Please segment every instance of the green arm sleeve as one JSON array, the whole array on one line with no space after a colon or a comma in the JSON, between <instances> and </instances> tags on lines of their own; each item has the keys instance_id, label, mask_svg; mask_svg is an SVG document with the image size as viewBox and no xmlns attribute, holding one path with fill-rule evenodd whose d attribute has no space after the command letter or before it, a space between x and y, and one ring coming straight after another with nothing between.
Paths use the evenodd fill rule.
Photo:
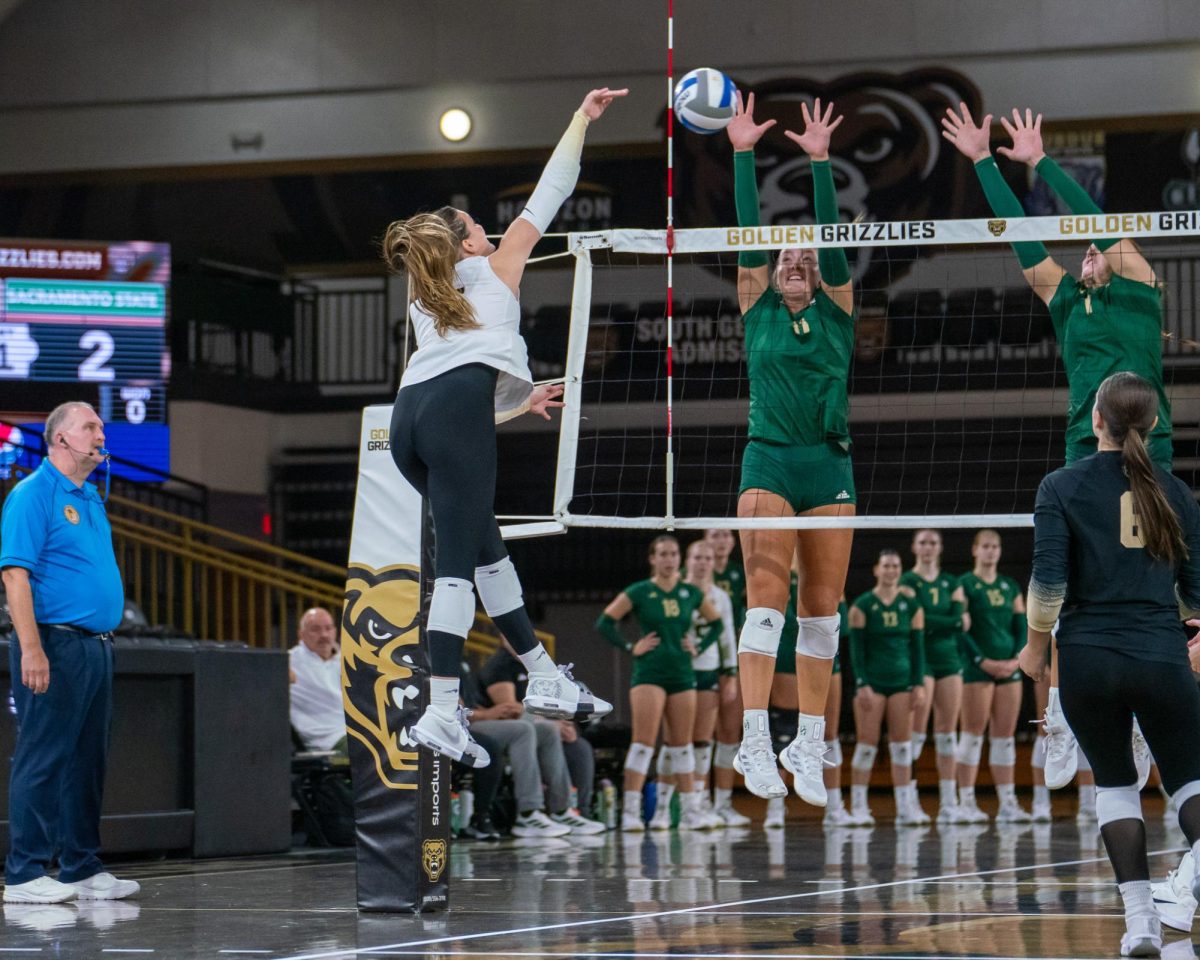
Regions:
<instances>
[{"instance_id":1,"label":"green arm sleeve","mask_svg":"<svg viewBox=\"0 0 1200 960\"><path fill-rule=\"evenodd\" d=\"M960 634L960 647L966 659L973 665L978 666L984 658L983 654L975 640L967 630Z\"/></svg>"},{"instance_id":2,"label":"green arm sleeve","mask_svg":"<svg viewBox=\"0 0 1200 960\"><path fill-rule=\"evenodd\" d=\"M598 618L595 624L597 630L611 645L627 652L632 649L632 645L622 634L616 620L603 612Z\"/></svg>"},{"instance_id":3,"label":"green arm sleeve","mask_svg":"<svg viewBox=\"0 0 1200 960\"><path fill-rule=\"evenodd\" d=\"M1025 647L1028 638L1027 627L1027 614L1014 611L1011 628L1014 636L1014 657Z\"/></svg>"},{"instance_id":4,"label":"green arm sleeve","mask_svg":"<svg viewBox=\"0 0 1200 960\"><path fill-rule=\"evenodd\" d=\"M850 630L850 647L851 665L855 676L857 688L866 685L865 670L865 629L852 626Z\"/></svg>"},{"instance_id":5,"label":"green arm sleeve","mask_svg":"<svg viewBox=\"0 0 1200 960\"><path fill-rule=\"evenodd\" d=\"M914 687L924 684L925 668L924 641L925 630L913 628L910 632L910 653L912 668L912 683Z\"/></svg>"},{"instance_id":6,"label":"green arm sleeve","mask_svg":"<svg viewBox=\"0 0 1200 960\"><path fill-rule=\"evenodd\" d=\"M836 224L839 219L835 185L833 180L831 164L828 160L811 162L814 187L814 203L816 219L819 224ZM818 252L818 263L823 281L831 287L841 286L850 281L851 277L847 259L844 250L840 248L820 248Z\"/></svg>"},{"instance_id":7,"label":"green arm sleeve","mask_svg":"<svg viewBox=\"0 0 1200 960\"><path fill-rule=\"evenodd\" d=\"M1025 217L1025 212L1020 202L1002 176L994 159L990 156L975 163L975 171L994 214L998 217ZM1048 255L1045 247L1041 242L1028 241L1011 244L1023 269L1029 269L1046 259Z\"/></svg>"},{"instance_id":8,"label":"green arm sleeve","mask_svg":"<svg viewBox=\"0 0 1200 960\"><path fill-rule=\"evenodd\" d=\"M735 203L739 227L757 227L760 223L760 214L754 155L753 150L734 152L734 183ZM745 268L766 267L769 263L769 258L763 250L739 252L738 266Z\"/></svg>"},{"instance_id":9,"label":"green arm sleeve","mask_svg":"<svg viewBox=\"0 0 1200 960\"><path fill-rule=\"evenodd\" d=\"M926 610L926 625L925 629L927 634L943 634L961 629L963 606L960 602L953 601L949 613L936 613Z\"/></svg>"},{"instance_id":10,"label":"green arm sleeve","mask_svg":"<svg viewBox=\"0 0 1200 960\"><path fill-rule=\"evenodd\" d=\"M700 640L697 646L697 653L703 652L718 642L725 626L721 618L716 619L699 624L698 633Z\"/></svg>"},{"instance_id":11,"label":"green arm sleeve","mask_svg":"<svg viewBox=\"0 0 1200 960\"><path fill-rule=\"evenodd\" d=\"M1046 155L1037 164L1036 171L1057 196L1062 199L1074 214L1103 214L1103 210L1097 205L1085 189L1050 157ZM1100 251L1105 251L1120 241L1118 237L1092 241Z\"/></svg>"}]
</instances>

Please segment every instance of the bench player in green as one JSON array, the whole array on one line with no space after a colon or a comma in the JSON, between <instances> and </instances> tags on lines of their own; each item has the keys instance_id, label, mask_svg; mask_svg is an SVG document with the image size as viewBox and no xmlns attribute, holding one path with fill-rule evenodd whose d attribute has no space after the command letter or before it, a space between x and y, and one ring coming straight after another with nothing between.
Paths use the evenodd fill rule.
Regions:
<instances>
[{"instance_id":1,"label":"bench player in green","mask_svg":"<svg viewBox=\"0 0 1200 960\"><path fill-rule=\"evenodd\" d=\"M732 806L732 797L735 774L733 763L740 743L742 726L742 701L738 676L737 637L744 623L746 606L745 573L741 563L732 556L737 543L732 529L714 528L705 531L704 539L714 550L714 582L730 596L734 614L732 647L727 647L723 638L720 646L721 664L719 671L719 702L713 763L713 809L727 827L745 826L751 821Z\"/></svg>"},{"instance_id":2,"label":"bench player in green","mask_svg":"<svg viewBox=\"0 0 1200 960\"><path fill-rule=\"evenodd\" d=\"M929 820L921 815L912 777L911 713L914 702L924 698L924 611L918 601L898 586L902 571L901 557L895 550L883 550L874 567L876 587L858 597L849 607L850 654L857 687L854 702L856 745L852 760L852 801L849 815L854 826L869 826L875 822L866 800L870 778L886 716L897 824L918 824Z\"/></svg>"},{"instance_id":3,"label":"bench player in green","mask_svg":"<svg viewBox=\"0 0 1200 960\"><path fill-rule=\"evenodd\" d=\"M965 630L962 634L964 661L962 718L957 763L958 794L957 823L987 822L988 816L976 805L975 788L985 728L989 737L989 766L1000 802L996 822L1028 822L1031 816L1021 808L1015 796L1014 771L1016 752L1014 735L1021 704L1023 685L1017 658L1026 641L1027 628L1023 592L1018 582L998 572L1002 541L997 531L984 529L975 534L972 549L974 569L960 578L954 598L965 606Z\"/></svg>"},{"instance_id":4,"label":"bench player in green","mask_svg":"<svg viewBox=\"0 0 1200 960\"><path fill-rule=\"evenodd\" d=\"M923 529L915 533L912 544L916 565L901 576L900 585L912 590L925 612L925 697L920 706L914 706L912 731L913 763L917 762L924 746L932 708L939 787L939 822L954 822L954 810L957 804L956 759L956 735L961 707L963 664L960 649L963 608L953 597L959 581L941 569L943 542L939 530Z\"/></svg>"},{"instance_id":5,"label":"bench player in green","mask_svg":"<svg viewBox=\"0 0 1200 960\"><path fill-rule=\"evenodd\" d=\"M652 577L629 586L612 601L597 620L596 627L609 643L631 653L634 659L631 680L632 741L625 762L622 831L644 830L641 814L641 794L664 717L668 722L669 738L662 750L667 759L665 766L680 791L683 809L680 828L694 829L705 825L696 804L693 777L695 762L691 739L696 703L696 683L692 660L695 650L688 636L693 626L693 613L699 612L704 621L701 632L705 641L721 629L720 614L698 589L681 582L679 544L674 536L658 535L648 548ZM641 633L637 642L629 642L620 631L619 620L634 612ZM659 791L659 804L669 804L670 790Z\"/></svg>"},{"instance_id":6,"label":"bench player in green","mask_svg":"<svg viewBox=\"0 0 1200 960\"><path fill-rule=\"evenodd\" d=\"M1169 473L1172 468L1171 410L1163 377L1161 289L1154 270L1131 239L1104 238L1089 244L1078 281L1050 256L1041 242L1024 242L1012 244L1028 283L1048 307L1060 346L1069 389L1066 437L1067 465L1097 452L1097 442L1090 423L1099 384L1115 372L1133 372L1151 384L1158 397L1158 418L1146 443L1151 460ZM1041 130L1042 115L1012 110L1013 121L1000 117L1014 145L997 149L1000 154L1035 171L1075 215L1104 215L1088 193L1044 152ZM999 172L989 147L991 114L976 126L965 104L960 104L961 116L949 109L943 121L944 136L972 161L991 208L998 217L1023 217L1024 209ZM1045 729L1046 734L1045 781L1051 788L1063 786L1073 777L1080 754L1058 701L1057 652L1053 652ZM1149 749L1135 724L1133 748L1138 759L1139 781L1144 784L1150 765Z\"/></svg>"},{"instance_id":7,"label":"bench player in green","mask_svg":"<svg viewBox=\"0 0 1200 960\"><path fill-rule=\"evenodd\" d=\"M737 288L744 323L750 392L749 439L743 454L738 517L788 519L795 516L854 516L856 499L850 457L847 384L854 343L853 289L848 261L840 248L782 250L773 272L765 252L750 251L739 254ZM825 709L838 642L837 604L844 591L853 535L852 529L744 529L741 536L747 581L747 616L739 638L739 677L744 705L742 740L735 762L751 792L766 799L787 795L774 755L767 712L789 592L789 570L796 555L802 572L797 603L800 626L796 647L798 717L796 738L781 752L780 761L793 776L796 792L807 802L824 807ZM784 132L809 156L814 185L814 207L817 223L838 222L837 196L828 154L831 135L843 119L817 100L811 113L807 103L801 104L804 133ZM775 120L755 124L752 95L726 129L734 150L734 188L739 226L758 226L760 216L753 149Z\"/></svg>"}]
</instances>

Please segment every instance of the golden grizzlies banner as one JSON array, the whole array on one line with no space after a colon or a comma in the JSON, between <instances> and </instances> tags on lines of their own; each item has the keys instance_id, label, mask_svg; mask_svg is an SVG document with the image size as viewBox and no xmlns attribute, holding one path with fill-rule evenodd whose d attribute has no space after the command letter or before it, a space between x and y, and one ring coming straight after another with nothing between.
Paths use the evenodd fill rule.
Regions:
<instances>
[{"instance_id":1,"label":"golden grizzlies banner","mask_svg":"<svg viewBox=\"0 0 1200 960\"><path fill-rule=\"evenodd\" d=\"M388 434L391 406L366 407L363 414L357 490L341 627L343 697L353 778L357 837L357 902L363 911L442 910L447 904L450 762L418 749L407 733L427 703L428 664L422 620L424 585L422 575L422 499L401 476L391 458Z\"/></svg>"}]
</instances>

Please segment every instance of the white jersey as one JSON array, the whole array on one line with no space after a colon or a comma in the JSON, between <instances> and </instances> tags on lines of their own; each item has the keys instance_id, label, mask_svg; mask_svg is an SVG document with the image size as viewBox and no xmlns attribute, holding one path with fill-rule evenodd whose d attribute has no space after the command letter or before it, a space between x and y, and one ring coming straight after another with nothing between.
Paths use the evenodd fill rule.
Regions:
<instances>
[{"instance_id":1,"label":"white jersey","mask_svg":"<svg viewBox=\"0 0 1200 960\"><path fill-rule=\"evenodd\" d=\"M527 348L519 330L520 304L507 285L497 277L486 257L477 256L460 260L455 269L456 282L472 306L479 327L447 331L444 337L438 334L433 318L416 301L409 308L418 346L402 376L401 388L420 383L467 364L480 363L499 370L495 398L495 411L500 414L515 409L525 402L532 390L532 376L529 369Z\"/></svg>"},{"instance_id":2,"label":"white jersey","mask_svg":"<svg viewBox=\"0 0 1200 960\"><path fill-rule=\"evenodd\" d=\"M692 666L695 671L714 671L726 666L724 648L729 647L736 650L736 640L733 627L734 616L731 598L724 590L714 584L707 592L706 597L718 611L722 624L720 639L705 650L693 657ZM701 638L693 628L692 637L698 646ZM704 620L697 610L694 619L698 622Z\"/></svg>"}]
</instances>

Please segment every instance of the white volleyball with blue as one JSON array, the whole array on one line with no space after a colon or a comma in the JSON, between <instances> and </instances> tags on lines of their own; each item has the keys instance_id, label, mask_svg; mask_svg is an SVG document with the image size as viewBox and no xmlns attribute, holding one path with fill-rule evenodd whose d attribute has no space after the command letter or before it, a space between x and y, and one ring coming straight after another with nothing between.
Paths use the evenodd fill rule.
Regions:
<instances>
[{"instance_id":1,"label":"white volleyball with blue","mask_svg":"<svg viewBox=\"0 0 1200 960\"><path fill-rule=\"evenodd\" d=\"M697 68L684 75L675 86L673 104L675 115L685 128L699 134L712 134L723 130L735 116L737 91L732 81L720 71L710 68Z\"/></svg>"}]
</instances>

